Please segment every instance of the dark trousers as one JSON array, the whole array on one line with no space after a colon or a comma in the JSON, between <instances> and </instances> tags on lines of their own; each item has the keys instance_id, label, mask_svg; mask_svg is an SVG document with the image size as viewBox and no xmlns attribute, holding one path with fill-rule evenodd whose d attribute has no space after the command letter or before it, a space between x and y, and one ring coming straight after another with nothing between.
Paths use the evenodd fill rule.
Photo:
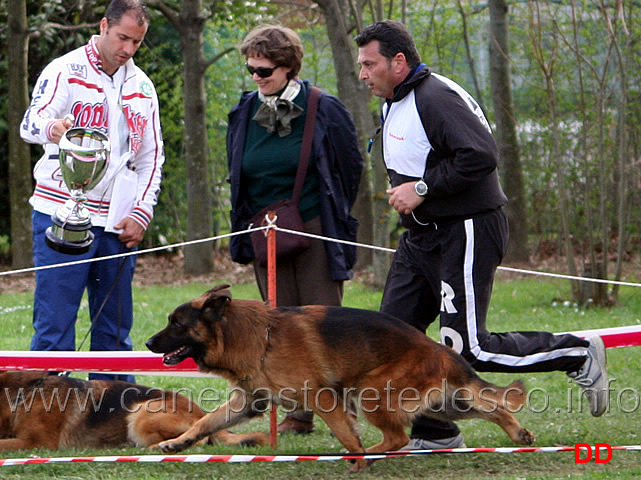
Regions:
<instances>
[{"instance_id":1,"label":"dark trousers","mask_svg":"<svg viewBox=\"0 0 641 480\"><path fill-rule=\"evenodd\" d=\"M557 335L547 332L518 332L496 333L487 330L486 321L495 272L505 253L508 240L508 223L504 212L500 209L470 219L428 226L404 232L401 238L387 278L380 310L397 317L423 331L440 315L440 331L441 343L448 345L461 354L478 371L516 372L577 371L586 359L589 342L572 335ZM433 439L445 438L459 434L457 425L419 417L414 424L411 437Z\"/></svg>"}]
</instances>

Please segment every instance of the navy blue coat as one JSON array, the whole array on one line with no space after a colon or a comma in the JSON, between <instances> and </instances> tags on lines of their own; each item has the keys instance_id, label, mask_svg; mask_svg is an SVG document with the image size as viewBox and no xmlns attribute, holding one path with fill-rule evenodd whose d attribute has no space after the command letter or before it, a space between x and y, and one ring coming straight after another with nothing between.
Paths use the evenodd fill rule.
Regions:
<instances>
[{"instance_id":1,"label":"navy blue coat","mask_svg":"<svg viewBox=\"0 0 641 480\"><path fill-rule=\"evenodd\" d=\"M343 104L335 97L323 92L320 96L312 146L319 174L320 202L320 217L324 236L349 241L356 241L358 222L350 213L357 195L363 163L352 117ZM241 173L241 168L248 122L254 103L257 99L257 92L244 92L228 116L227 151L231 190L231 215L232 233L247 229L254 212L250 211ZM331 280L347 280L352 278L352 269L356 261L356 247L329 241L325 243ZM231 237L230 246L232 261L246 265L253 260L254 255L249 234ZM306 80L303 84L307 98L311 88Z\"/></svg>"}]
</instances>

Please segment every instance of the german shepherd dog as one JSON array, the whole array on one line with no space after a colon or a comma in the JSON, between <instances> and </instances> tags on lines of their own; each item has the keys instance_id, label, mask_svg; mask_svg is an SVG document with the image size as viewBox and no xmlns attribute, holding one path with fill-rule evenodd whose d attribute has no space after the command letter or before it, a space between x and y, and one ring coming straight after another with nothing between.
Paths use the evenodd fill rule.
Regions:
<instances>
[{"instance_id":1,"label":"german shepherd dog","mask_svg":"<svg viewBox=\"0 0 641 480\"><path fill-rule=\"evenodd\" d=\"M225 377L235 387L226 404L201 419L177 438L160 442L158 446L164 453L181 451L207 436L264 412L270 402L292 409L301 405L319 415L350 453L396 451L410 441L404 429L420 413L436 419L455 420L478 417L494 422L504 429L514 443L530 446L534 441L533 434L520 426L509 410L516 411L525 403L525 389L520 380L503 389L481 379L463 358L448 347L434 341L401 320L377 312L343 307L310 306L273 309L258 300L233 300L227 285L221 285L178 307L170 314L168 325L146 342L151 351L164 354L164 364L175 365L189 357L193 358L201 371ZM358 405L368 421L383 432L382 441L365 450L358 432L357 418L352 405ZM357 459L349 471L362 471L373 460Z\"/></svg>"},{"instance_id":2,"label":"german shepherd dog","mask_svg":"<svg viewBox=\"0 0 641 480\"><path fill-rule=\"evenodd\" d=\"M63 448L99 448L132 446L149 447L182 434L205 415L201 408L187 396L177 393L121 381L83 380L62 376L55 376L37 372L1 372L0 377L0 451L42 448L54 449ZM214 442L249 445L266 445L269 437L263 433L234 434L224 429L212 435L203 437L201 443Z\"/></svg>"}]
</instances>

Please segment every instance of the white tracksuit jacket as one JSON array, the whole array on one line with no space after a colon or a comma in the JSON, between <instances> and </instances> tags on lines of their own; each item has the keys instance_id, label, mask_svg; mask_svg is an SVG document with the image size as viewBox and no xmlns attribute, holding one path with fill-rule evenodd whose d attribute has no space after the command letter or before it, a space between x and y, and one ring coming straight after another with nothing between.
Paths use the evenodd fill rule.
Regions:
<instances>
[{"instance_id":1,"label":"white tracksuit jacket","mask_svg":"<svg viewBox=\"0 0 641 480\"><path fill-rule=\"evenodd\" d=\"M119 193L113 191L115 177L129 167L137 173L137 190L134 203L128 216L146 228L151 220L159 192L164 155L157 95L153 84L146 74L130 60L111 77L102 72L94 35L88 44L52 61L41 73L33 92L31 105L25 114L21 126L21 136L26 142L44 145L44 154L34 167L35 189L29 202L35 210L50 215L70 196L63 181L58 159L58 145L50 142L49 131L53 121L71 113L75 118L73 127L82 127L100 131L109 137L112 149L107 172L99 184L88 193L86 206L91 213L91 221L94 226L105 226L112 197Z\"/></svg>"}]
</instances>

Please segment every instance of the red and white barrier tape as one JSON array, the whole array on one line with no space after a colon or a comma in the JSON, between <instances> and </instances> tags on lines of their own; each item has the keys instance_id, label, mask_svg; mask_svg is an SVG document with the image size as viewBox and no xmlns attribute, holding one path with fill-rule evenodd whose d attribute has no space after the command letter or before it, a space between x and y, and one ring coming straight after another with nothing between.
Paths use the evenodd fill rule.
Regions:
<instances>
[{"instance_id":1,"label":"red and white barrier tape","mask_svg":"<svg viewBox=\"0 0 641 480\"><path fill-rule=\"evenodd\" d=\"M203 376L192 359L188 359L175 366L168 366L163 363L161 355L146 351L88 352L29 351L0 351L0 370L35 371L101 372L114 373L130 373L147 375ZM641 345L641 325L569 332L578 336L586 338L593 335L599 335L603 338L606 348L621 348Z\"/></svg>"},{"instance_id":2,"label":"red and white barrier tape","mask_svg":"<svg viewBox=\"0 0 641 480\"><path fill-rule=\"evenodd\" d=\"M114 374L131 373L146 375L203 376L194 361L189 358L177 365L168 366L163 363L161 355L146 351L98 351L84 352L62 351L0 351L0 370L31 371L99 372Z\"/></svg>"},{"instance_id":3,"label":"red and white barrier tape","mask_svg":"<svg viewBox=\"0 0 641 480\"><path fill-rule=\"evenodd\" d=\"M583 338L587 338L596 335L601 336L604 342L606 348L619 348L637 346L641 346L641 325L635 325L631 326L616 327L597 329L568 332L566 332Z\"/></svg>"},{"instance_id":4,"label":"red and white barrier tape","mask_svg":"<svg viewBox=\"0 0 641 480\"><path fill-rule=\"evenodd\" d=\"M187 455L150 455L66 457L10 458L0 459L0 466L9 466L56 463L77 463L81 462L104 463L130 462L151 463L177 462L190 463L236 463L269 462L318 461L329 461L362 459L378 459L435 454L460 453L537 453L574 452L578 449L585 450L586 446L561 446L559 447L524 447L464 448L429 450L415 450L391 452L337 455L333 454L305 455L205 455L201 454ZM630 446L608 446L613 451L641 451L641 445L632 445ZM589 446L591 450L599 450L598 446Z\"/></svg>"}]
</instances>

